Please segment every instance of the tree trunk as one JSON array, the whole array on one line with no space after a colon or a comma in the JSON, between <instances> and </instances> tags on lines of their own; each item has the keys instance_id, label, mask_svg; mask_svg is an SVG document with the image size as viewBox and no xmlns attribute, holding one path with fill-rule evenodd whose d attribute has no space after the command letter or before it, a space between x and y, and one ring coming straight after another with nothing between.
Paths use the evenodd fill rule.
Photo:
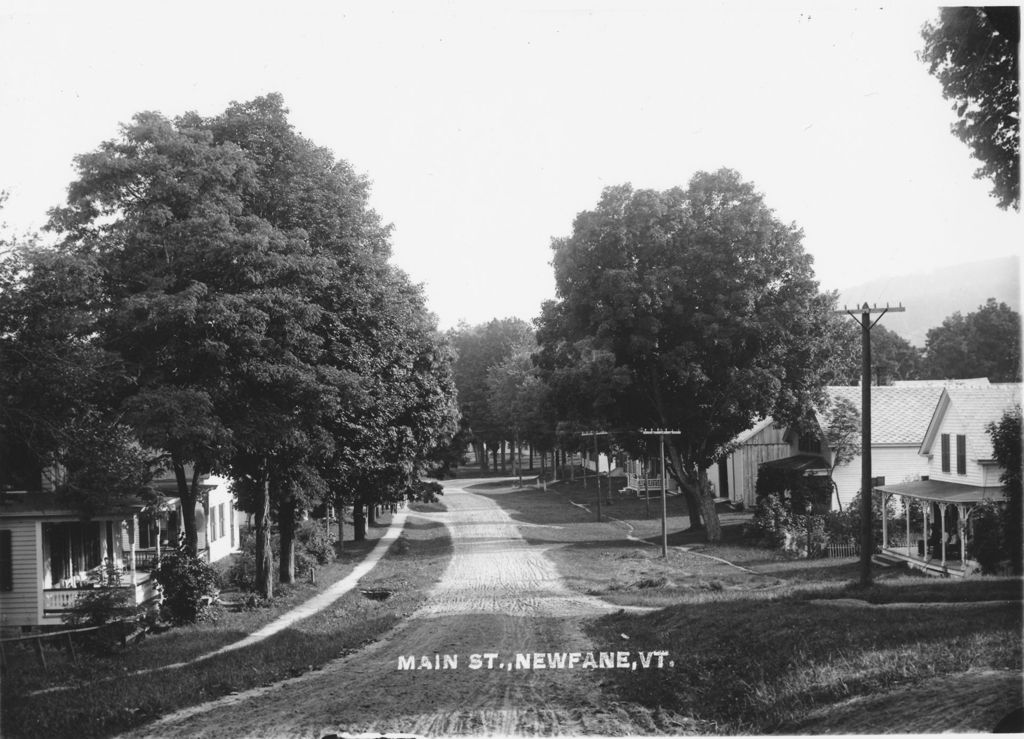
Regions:
<instances>
[{"instance_id":1,"label":"tree trunk","mask_svg":"<svg viewBox=\"0 0 1024 739\"><path fill-rule=\"evenodd\" d=\"M367 525L371 527L375 526L377 523L377 507L375 503L367 503Z\"/></svg>"},{"instance_id":2,"label":"tree trunk","mask_svg":"<svg viewBox=\"0 0 1024 739\"><path fill-rule=\"evenodd\" d=\"M531 443L529 446L529 465L528 469L532 472L534 469L534 448Z\"/></svg>"},{"instance_id":3,"label":"tree trunk","mask_svg":"<svg viewBox=\"0 0 1024 739\"><path fill-rule=\"evenodd\" d=\"M294 500L290 497L279 504L278 523L280 536L279 569L279 579L281 583L295 583L295 553L296 505Z\"/></svg>"},{"instance_id":4,"label":"tree trunk","mask_svg":"<svg viewBox=\"0 0 1024 739\"><path fill-rule=\"evenodd\" d=\"M674 472L673 477L679 485L685 497L691 520L691 529L706 529L710 538L712 530L716 532L719 539L721 531L717 513L714 507L713 498L708 506L703 499L710 496L706 489L702 490L701 479L701 475L696 475L697 479L691 479L689 475L685 475L686 469L683 465L679 451L670 441L671 437L667 437L666 442L666 451L671 460ZM706 471L702 475L706 480Z\"/></svg>"},{"instance_id":5,"label":"tree trunk","mask_svg":"<svg viewBox=\"0 0 1024 739\"><path fill-rule=\"evenodd\" d=\"M361 496L353 502L353 518L354 542L364 541L366 537L366 522L364 510L364 504Z\"/></svg>"},{"instance_id":6,"label":"tree trunk","mask_svg":"<svg viewBox=\"0 0 1024 739\"><path fill-rule=\"evenodd\" d=\"M339 504L335 506L337 512L336 517L338 528L338 548L341 552L344 548L344 506Z\"/></svg>"},{"instance_id":7,"label":"tree trunk","mask_svg":"<svg viewBox=\"0 0 1024 739\"><path fill-rule=\"evenodd\" d=\"M185 473L184 464L172 454L172 466L175 476L181 508L181 523L185 537L185 549L193 557L197 556L198 549L197 542L197 533L195 523L195 514L197 499Z\"/></svg>"},{"instance_id":8,"label":"tree trunk","mask_svg":"<svg viewBox=\"0 0 1024 739\"><path fill-rule=\"evenodd\" d=\"M507 464L506 443L503 439L500 443L501 472L504 474L507 474Z\"/></svg>"},{"instance_id":9,"label":"tree trunk","mask_svg":"<svg viewBox=\"0 0 1024 739\"><path fill-rule=\"evenodd\" d=\"M269 463L264 459L260 478L257 485L257 496L255 512L256 546L256 591L265 598L269 599L273 597L273 584L271 538L270 489Z\"/></svg>"},{"instance_id":10,"label":"tree trunk","mask_svg":"<svg viewBox=\"0 0 1024 739\"><path fill-rule=\"evenodd\" d=\"M715 502L711 492L711 488L708 482L706 469L699 471L699 496L702 516L705 524L708 543L717 543L721 541L722 534L720 522L715 506Z\"/></svg>"},{"instance_id":11,"label":"tree trunk","mask_svg":"<svg viewBox=\"0 0 1024 739\"><path fill-rule=\"evenodd\" d=\"M498 447L495 445L491 450L493 464L492 465L492 470L497 471L499 466L498 461Z\"/></svg>"},{"instance_id":12,"label":"tree trunk","mask_svg":"<svg viewBox=\"0 0 1024 739\"><path fill-rule=\"evenodd\" d=\"M485 444L481 441L473 441L477 462L480 468L481 472L487 472L488 468L487 449Z\"/></svg>"}]
</instances>

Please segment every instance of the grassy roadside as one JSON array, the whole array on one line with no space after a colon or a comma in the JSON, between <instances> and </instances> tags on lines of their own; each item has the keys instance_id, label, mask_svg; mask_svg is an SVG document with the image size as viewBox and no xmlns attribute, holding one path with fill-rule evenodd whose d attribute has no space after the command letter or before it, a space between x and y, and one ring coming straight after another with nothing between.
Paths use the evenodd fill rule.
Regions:
<instances>
[{"instance_id":1,"label":"grassy roadside","mask_svg":"<svg viewBox=\"0 0 1024 739\"><path fill-rule=\"evenodd\" d=\"M572 486L549 487L548 493L533 489L473 490L493 498L520 523L523 536L546 551L570 587L621 605L645 605L663 608L645 616L620 612L585 625L598 650L668 651L665 670L607 671L601 689L607 699L679 711L724 734L764 734L790 727L810 710L828 708L855 695L880 693L933 676L961 674L970 669L1022 670L1021 580L1012 578L937 579L911 574L901 569L875 570L875 584L867 588L858 586L858 563L852 559L796 560L745 543L739 535L740 517L723 515L724 543L711 546L682 531L687 524L681 501L668 500L670 543L690 550L671 549L667 560L660 556L660 520L647 519L643 501L623 499L603 508L605 522L597 523L595 507L583 511L578 505L587 493ZM827 600L853 599L872 604L922 604L889 609L880 605L846 608Z\"/></svg>"},{"instance_id":2,"label":"grassy roadside","mask_svg":"<svg viewBox=\"0 0 1024 739\"><path fill-rule=\"evenodd\" d=\"M283 596L272 609L222 614L218 620L153 636L133 647L102 656L83 654L81 669L52 659L48 682L74 684L74 690L30 695L40 684L39 668L32 669L32 654L25 654L24 671L12 663L3 685L2 734L6 737L65 736L98 737L113 735L181 708L311 671L380 637L421 604L433 584L439 579L451 555L451 543L445 525L411 515L400 537L377 566L360 583L361 588L391 590L392 596L382 601L367 599L357 588L321 612L253 646L178 669L128 677L131 671L182 661L241 638L350 572L370 547L364 544L361 557L351 554L321 573L317 587L306 584ZM346 552L356 551L346 541Z\"/></svg>"},{"instance_id":3,"label":"grassy roadside","mask_svg":"<svg viewBox=\"0 0 1024 739\"><path fill-rule=\"evenodd\" d=\"M528 542L544 547L569 587L618 605L665 606L688 600L719 600L757 592L771 598L791 582L816 579L819 574L799 568L775 572L773 568L788 561L780 554L746 545L741 539L740 527L750 518L750 514L722 512L720 516L723 527L723 542L712 546L703 542L700 532L688 532L689 518L682 496L669 496L666 504L669 558L661 557L660 498L652 498L649 505L642 497L615 492L609 501L602 482L602 522L596 520L596 489L592 479L587 487L580 482L549 485L547 492L530 486L519 489L473 486L472 491L492 498L521 525L521 533ZM817 561L812 569L825 568L837 576L855 576L856 564L850 560Z\"/></svg>"},{"instance_id":4,"label":"grassy roadside","mask_svg":"<svg viewBox=\"0 0 1024 739\"><path fill-rule=\"evenodd\" d=\"M643 616L620 613L591 623L588 631L600 649L623 649L622 633L629 637L629 650L667 650L672 664L663 670L608 673L602 689L615 699L672 709L713 725L723 734L766 734L781 730L814 709L826 708L854 696L880 693L933 676L962 674L971 668L1021 670L1021 603L1005 605L973 604L964 608L842 608L786 598L768 602L737 601L678 605Z\"/></svg>"}]
</instances>

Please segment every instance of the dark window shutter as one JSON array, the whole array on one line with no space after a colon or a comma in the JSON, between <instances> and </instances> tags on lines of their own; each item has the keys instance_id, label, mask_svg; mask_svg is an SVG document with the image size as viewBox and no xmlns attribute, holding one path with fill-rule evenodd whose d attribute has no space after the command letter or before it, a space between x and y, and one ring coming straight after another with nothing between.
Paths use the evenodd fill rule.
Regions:
<instances>
[{"instance_id":1,"label":"dark window shutter","mask_svg":"<svg viewBox=\"0 0 1024 739\"><path fill-rule=\"evenodd\" d=\"M944 472L950 472L950 441L949 434L941 434L941 470Z\"/></svg>"},{"instance_id":2,"label":"dark window shutter","mask_svg":"<svg viewBox=\"0 0 1024 739\"><path fill-rule=\"evenodd\" d=\"M957 435L956 440L956 467L957 474L964 475L966 474L966 436L962 435Z\"/></svg>"},{"instance_id":3,"label":"dark window shutter","mask_svg":"<svg viewBox=\"0 0 1024 739\"><path fill-rule=\"evenodd\" d=\"M12 532L9 530L0 530L0 592L9 592L13 590L13 572L12 549Z\"/></svg>"}]
</instances>

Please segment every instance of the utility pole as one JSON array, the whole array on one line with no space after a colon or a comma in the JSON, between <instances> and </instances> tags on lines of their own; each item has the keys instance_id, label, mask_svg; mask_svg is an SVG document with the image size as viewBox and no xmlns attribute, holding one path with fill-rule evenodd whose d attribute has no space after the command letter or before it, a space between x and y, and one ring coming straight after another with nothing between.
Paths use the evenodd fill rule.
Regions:
<instances>
[{"instance_id":1,"label":"utility pole","mask_svg":"<svg viewBox=\"0 0 1024 739\"><path fill-rule=\"evenodd\" d=\"M594 436L595 468L597 495L597 520L602 522L601 499L601 491L599 471L599 458L597 437L603 435L608 435L607 431L592 431L588 432L582 432L581 436ZM610 484L610 475L609 477L609 486Z\"/></svg>"},{"instance_id":2,"label":"utility pole","mask_svg":"<svg viewBox=\"0 0 1024 739\"><path fill-rule=\"evenodd\" d=\"M661 521L662 535L662 556L667 559L668 555L667 532L667 489L665 451L665 435L680 435L681 431L677 430L655 429L641 429L641 434L646 435L658 435L660 439L661 469L661 483L662 517Z\"/></svg>"},{"instance_id":3,"label":"utility pole","mask_svg":"<svg viewBox=\"0 0 1024 739\"><path fill-rule=\"evenodd\" d=\"M872 583L871 562L874 546L872 520L872 499L873 495L871 449L871 384L872 372L870 331L887 312L904 312L905 308L901 304L895 307L887 305L883 307L870 306L865 302L862 306L851 309L845 307L834 313L847 313L862 327L862 371L861 375L862 395L862 465L861 486L862 506L860 566L860 583L866 586ZM871 314L879 314L875 320L871 321Z\"/></svg>"}]
</instances>

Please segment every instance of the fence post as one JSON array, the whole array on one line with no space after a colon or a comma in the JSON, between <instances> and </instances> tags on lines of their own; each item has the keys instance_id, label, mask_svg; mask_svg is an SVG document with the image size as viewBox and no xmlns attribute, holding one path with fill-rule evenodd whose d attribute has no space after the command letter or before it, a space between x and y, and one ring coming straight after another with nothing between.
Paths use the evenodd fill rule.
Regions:
<instances>
[{"instance_id":1,"label":"fence post","mask_svg":"<svg viewBox=\"0 0 1024 739\"><path fill-rule=\"evenodd\" d=\"M35 651L42 667L46 671L48 670L42 647L42 641L41 637L36 637L33 641Z\"/></svg>"},{"instance_id":2,"label":"fence post","mask_svg":"<svg viewBox=\"0 0 1024 739\"><path fill-rule=\"evenodd\" d=\"M73 643L72 634L67 631L66 636L67 644L69 652L72 658L72 661L77 667L79 663L77 656Z\"/></svg>"}]
</instances>

